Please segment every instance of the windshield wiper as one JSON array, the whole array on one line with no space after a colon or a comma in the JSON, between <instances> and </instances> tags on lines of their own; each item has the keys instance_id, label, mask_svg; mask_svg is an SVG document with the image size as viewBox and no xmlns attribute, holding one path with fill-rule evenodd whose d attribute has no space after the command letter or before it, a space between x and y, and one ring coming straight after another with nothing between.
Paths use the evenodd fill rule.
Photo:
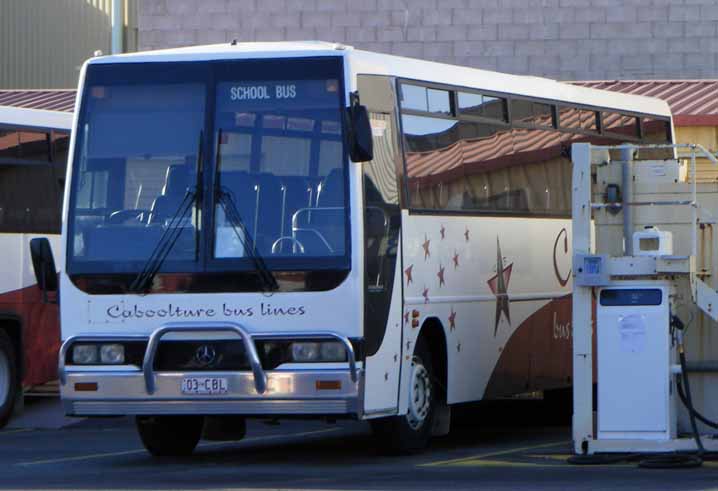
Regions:
<instances>
[{"instance_id":1,"label":"windshield wiper","mask_svg":"<svg viewBox=\"0 0 718 491\"><path fill-rule=\"evenodd\" d=\"M185 216L195 202L197 194L196 189L188 188L184 197L175 213L170 218L152 253L147 260L141 270L130 285L128 291L132 293L145 293L149 288L154 278L182 233L182 222Z\"/></svg>"},{"instance_id":2,"label":"windshield wiper","mask_svg":"<svg viewBox=\"0 0 718 491\"><path fill-rule=\"evenodd\" d=\"M274 276L267 266L262 256L256 249L255 241L248 231L243 221L230 192L217 184L216 193L217 200L221 205L225 214L236 235L240 241L245 252L253 261L259 278L265 291L273 292L280 288Z\"/></svg>"},{"instance_id":3,"label":"windshield wiper","mask_svg":"<svg viewBox=\"0 0 718 491\"><path fill-rule=\"evenodd\" d=\"M153 280L181 234L181 224L185 216L194 203L198 202L201 198L202 185L203 131L199 132L197 160L196 164L197 174L195 186L186 188L186 193L176 211L170 218L167 225L153 251L141 270L130 285L127 291L135 293L145 293L149 288Z\"/></svg>"}]
</instances>

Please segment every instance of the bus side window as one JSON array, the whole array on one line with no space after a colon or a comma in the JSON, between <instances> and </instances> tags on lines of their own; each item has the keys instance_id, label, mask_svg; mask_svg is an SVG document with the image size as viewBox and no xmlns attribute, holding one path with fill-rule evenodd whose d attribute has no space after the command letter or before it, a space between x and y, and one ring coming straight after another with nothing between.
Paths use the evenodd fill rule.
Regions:
<instances>
[{"instance_id":1,"label":"bus side window","mask_svg":"<svg viewBox=\"0 0 718 491\"><path fill-rule=\"evenodd\" d=\"M50 158L50 133L43 131L9 130L0 131L0 233L47 233L58 234L60 230L60 215L61 205L56 179L56 170Z\"/></svg>"}]
</instances>

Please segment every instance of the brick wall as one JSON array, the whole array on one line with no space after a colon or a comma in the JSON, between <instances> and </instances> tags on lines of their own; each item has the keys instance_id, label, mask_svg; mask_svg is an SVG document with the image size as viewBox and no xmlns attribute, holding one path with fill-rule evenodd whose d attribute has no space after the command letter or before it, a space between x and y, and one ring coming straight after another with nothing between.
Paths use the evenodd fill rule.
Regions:
<instances>
[{"instance_id":1,"label":"brick wall","mask_svg":"<svg viewBox=\"0 0 718 491\"><path fill-rule=\"evenodd\" d=\"M139 43L141 50L232 41L260 41L317 39L342 42L365 49L514 73L547 76L566 80L636 78L718 78L718 0L140 0Z\"/></svg>"}]
</instances>

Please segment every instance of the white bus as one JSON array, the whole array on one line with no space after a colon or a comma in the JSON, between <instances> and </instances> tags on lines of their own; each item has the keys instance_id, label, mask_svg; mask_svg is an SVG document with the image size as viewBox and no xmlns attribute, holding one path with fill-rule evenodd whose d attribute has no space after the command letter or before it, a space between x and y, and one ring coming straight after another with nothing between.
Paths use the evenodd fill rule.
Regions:
<instances>
[{"instance_id":1,"label":"white bus","mask_svg":"<svg viewBox=\"0 0 718 491\"><path fill-rule=\"evenodd\" d=\"M191 453L204 431L241 437L246 417L312 416L368 419L389 450L405 451L425 447L431 435L448 432L449 405L570 385L570 145L577 141L670 141L672 129L668 105L658 100L587 89L538 78L508 75L367 52L327 42L219 44L92 59L83 67L64 210L64 250L67 265L60 278L63 347L60 358L61 391L67 415L136 415L140 436L152 455Z\"/></svg>"},{"instance_id":2,"label":"white bus","mask_svg":"<svg viewBox=\"0 0 718 491\"><path fill-rule=\"evenodd\" d=\"M72 113L0 106L0 255L2 259L0 263L0 428L6 424L25 389L44 384L57 378L57 355L60 345L59 315L56 305L43 300L43 295L35 281L28 245L32 237L49 236L57 247L60 243L62 193L72 122Z\"/></svg>"}]
</instances>

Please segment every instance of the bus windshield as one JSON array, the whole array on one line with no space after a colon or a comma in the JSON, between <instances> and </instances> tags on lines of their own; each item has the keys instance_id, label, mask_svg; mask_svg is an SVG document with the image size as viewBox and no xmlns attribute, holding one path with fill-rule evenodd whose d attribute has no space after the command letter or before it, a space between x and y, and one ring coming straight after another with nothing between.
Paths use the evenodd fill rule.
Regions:
<instances>
[{"instance_id":1,"label":"bus windshield","mask_svg":"<svg viewBox=\"0 0 718 491\"><path fill-rule=\"evenodd\" d=\"M131 64L89 66L77 132L68 223L68 273L73 274L129 274L141 272L149 259L161 253L159 273L256 271L257 259L273 271L304 271L348 268L347 160L343 143L341 65L334 61L332 70L299 70L294 78L286 63L271 62L163 63L161 68ZM288 65L302 66L297 60Z\"/></svg>"}]
</instances>

